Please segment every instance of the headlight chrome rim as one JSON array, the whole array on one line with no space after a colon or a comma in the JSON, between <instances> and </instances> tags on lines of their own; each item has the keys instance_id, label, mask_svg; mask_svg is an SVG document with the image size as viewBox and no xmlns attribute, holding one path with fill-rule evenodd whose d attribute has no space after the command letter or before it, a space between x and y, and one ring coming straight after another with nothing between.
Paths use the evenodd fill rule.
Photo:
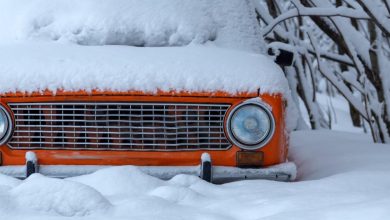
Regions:
<instances>
[{"instance_id":1,"label":"headlight chrome rim","mask_svg":"<svg viewBox=\"0 0 390 220\"><path fill-rule=\"evenodd\" d=\"M234 107L229 113L226 123L226 129L229 140L235 145L242 149L247 150L256 150L261 148L268 144L269 142L272 138L275 132L275 128L276 126L274 117L271 110L270 109L266 104L259 101L246 101ZM245 106L249 106L252 105L256 106L260 108L265 112L268 117L270 124L270 126L269 130L263 139L257 143L251 145L243 143L236 138L232 131L232 118L238 110Z\"/></svg>"},{"instance_id":2,"label":"headlight chrome rim","mask_svg":"<svg viewBox=\"0 0 390 220\"><path fill-rule=\"evenodd\" d=\"M4 123L4 127L6 131L5 131L3 135L0 134L0 145L4 145L10 138L12 134L13 129L13 125L12 118L9 112L4 106L0 105L0 113L5 120Z\"/></svg>"}]
</instances>

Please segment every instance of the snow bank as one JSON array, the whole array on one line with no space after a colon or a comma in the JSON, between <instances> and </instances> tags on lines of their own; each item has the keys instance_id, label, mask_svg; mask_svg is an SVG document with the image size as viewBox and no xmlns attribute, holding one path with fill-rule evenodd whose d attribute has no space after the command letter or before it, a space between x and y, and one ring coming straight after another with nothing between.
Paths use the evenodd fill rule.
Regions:
<instances>
[{"instance_id":1,"label":"snow bank","mask_svg":"<svg viewBox=\"0 0 390 220\"><path fill-rule=\"evenodd\" d=\"M141 0L53 0L0 0L0 27L2 31L0 41L23 41L30 40L68 42L84 45L121 45L144 46L180 46L192 43L202 44L212 42L218 46L255 51L259 51L263 44L260 35L255 13L250 1L236 0L227 1L223 0Z\"/></svg>"},{"instance_id":2,"label":"snow bank","mask_svg":"<svg viewBox=\"0 0 390 220\"><path fill-rule=\"evenodd\" d=\"M282 70L269 59L263 55L246 52L202 46L142 48L123 46L86 46L40 43L31 43L27 44L0 44L0 93L19 91L28 92L48 90L55 91L61 89L68 91L86 90L90 91L94 89L100 90L123 91L136 90L156 93L157 89L167 91L173 90L180 91L225 91L233 94L240 91L256 92L260 88L261 92L288 94L288 85Z\"/></svg>"},{"instance_id":3,"label":"snow bank","mask_svg":"<svg viewBox=\"0 0 390 220\"><path fill-rule=\"evenodd\" d=\"M0 174L0 187L5 187L3 186L10 187L14 187L18 185L21 181L18 179L2 174Z\"/></svg>"},{"instance_id":4,"label":"snow bank","mask_svg":"<svg viewBox=\"0 0 390 220\"><path fill-rule=\"evenodd\" d=\"M54 213L63 216L82 216L90 214L93 212L100 212L109 209L111 205L99 192L85 185L69 181L58 179L48 178L38 174L34 174L10 191L10 194L16 205L20 209L31 209L36 211Z\"/></svg>"},{"instance_id":5,"label":"snow bank","mask_svg":"<svg viewBox=\"0 0 390 220\"><path fill-rule=\"evenodd\" d=\"M190 189L186 187L174 186L161 186L151 191L149 194L150 195L162 198L168 201L173 202L187 203L192 204L192 201L197 200L201 195L193 190Z\"/></svg>"},{"instance_id":6,"label":"snow bank","mask_svg":"<svg viewBox=\"0 0 390 220\"><path fill-rule=\"evenodd\" d=\"M12 211L14 208L13 200L11 196L9 195L8 191L14 187L16 187L21 181L12 177L7 176L2 174L0 174L0 219L2 214L2 213L6 213Z\"/></svg>"},{"instance_id":7,"label":"snow bank","mask_svg":"<svg viewBox=\"0 0 390 220\"><path fill-rule=\"evenodd\" d=\"M156 178L148 175L142 172L138 168L131 166L121 166L119 167L113 167L100 170L95 172L95 173L72 178L68 178L68 180L81 183L92 187L97 190L104 195L127 194L141 194L149 191L155 188L164 184L162 180Z\"/></svg>"},{"instance_id":8,"label":"snow bank","mask_svg":"<svg viewBox=\"0 0 390 220\"><path fill-rule=\"evenodd\" d=\"M358 135L354 133L329 131L322 131L310 132L311 137L309 139L306 131L301 131L295 132L291 139L290 155L298 166L298 178L304 180L318 179L338 174L350 172L361 171L367 172L374 171L383 171L390 172L390 162L389 157L390 153L390 149L389 145L377 144L373 144L369 134L362 134Z\"/></svg>"}]
</instances>

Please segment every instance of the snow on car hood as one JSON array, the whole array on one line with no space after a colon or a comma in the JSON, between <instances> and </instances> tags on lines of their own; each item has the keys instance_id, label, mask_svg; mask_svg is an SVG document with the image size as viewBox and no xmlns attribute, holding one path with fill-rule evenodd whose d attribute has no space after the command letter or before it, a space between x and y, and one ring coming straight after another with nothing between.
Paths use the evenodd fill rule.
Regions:
<instances>
[{"instance_id":1,"label":"snow on car hood","mask_svg":"<svg viewBox=\"0 0 390 220\"><path fill-rule=\"evenodd\" d=\"M219 48L208 46L192 45L184 47L162 47L144 48L125 46L82 46L70 44L48 43L33 43L0 44L0 93L13 92L29 92L49 90L54 92L58 90L73 91L83 90L90 91L94 90L109 91L133 91L156 92L157 90L168 91L210 92L223 91L233 94L240 92L256 92L259 88L262 93L280 93L285 94L289 91L287 82L281 69L270 59L260 54Z\"/></svg>"}]
</instances>

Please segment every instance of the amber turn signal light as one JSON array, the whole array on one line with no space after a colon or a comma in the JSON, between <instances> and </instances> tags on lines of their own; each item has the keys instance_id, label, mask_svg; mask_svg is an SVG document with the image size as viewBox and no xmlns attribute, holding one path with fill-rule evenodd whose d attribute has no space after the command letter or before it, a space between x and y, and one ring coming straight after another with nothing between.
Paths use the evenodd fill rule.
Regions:
<instances>
[{"instance_id":1,"label":"amber turn signal light","mask_svg":"<svg viewBox=\"0 0 390 220\"><path fill-rule=\"evenodd\" d=\"M236 163L238 167L250 168L253 167L261 167L263 164L264 156L263 152L247 151L240 151L236 153Z\"/></svg>"}]
</instances>

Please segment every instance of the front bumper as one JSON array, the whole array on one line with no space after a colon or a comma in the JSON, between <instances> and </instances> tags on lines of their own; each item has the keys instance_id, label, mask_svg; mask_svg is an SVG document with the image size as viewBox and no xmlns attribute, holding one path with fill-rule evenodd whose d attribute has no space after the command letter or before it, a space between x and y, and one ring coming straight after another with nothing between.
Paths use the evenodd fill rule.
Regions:
<instances>
[{"instance_id":1,"label":"front bumper","mask_svg":"<svg viewBox=\"0 0 390 220\"><path fill-rule=\"evenodd\" d=\"M212 168L212 183L218 183L229 182L237 180L250 179L264 179L282 181L291 181L295 179L296 175L296 168L295 164L291 162L285 163L265 168L251 169L246 169L234 167L214 166ZM62 165L39 165L39 173L50 177L63 178L89 174L101 169L107 168L111 166L84 166ZM138 166L139 169L145 173L165 180L169 179L179 174L184 174L200 176L201 166ZM0 166L0 173L19 178L26 178L26 166Z\"/></svg>"},{"instance_id":2,"label":"front bumper","mask_svg":"<svg viewBox=\"0 0 390 220\"><path fill-rule=\"evenodd\" d=\"M246 169L234 167L222 166L213 166L211 156L207 153L203 153L200 159L200 166L137 166L138 169L147 174L161 179L168 180L179 174L195 175L207 181L215 183L220 183L229 182L237 180L250 179L264 179L280 181L293 181L296 177L296 167L294 163L288 162L264 168L258 168ZM0 166L0 173L10 176L23 179L34 173L39 173L48 176L58 178L65 178L89 174L104 168L111 167L109 166L73 165L38 165L38 159L35 153L30 151L25 154L26 164L25 166Z\"/></svg>"}]
</instances>

